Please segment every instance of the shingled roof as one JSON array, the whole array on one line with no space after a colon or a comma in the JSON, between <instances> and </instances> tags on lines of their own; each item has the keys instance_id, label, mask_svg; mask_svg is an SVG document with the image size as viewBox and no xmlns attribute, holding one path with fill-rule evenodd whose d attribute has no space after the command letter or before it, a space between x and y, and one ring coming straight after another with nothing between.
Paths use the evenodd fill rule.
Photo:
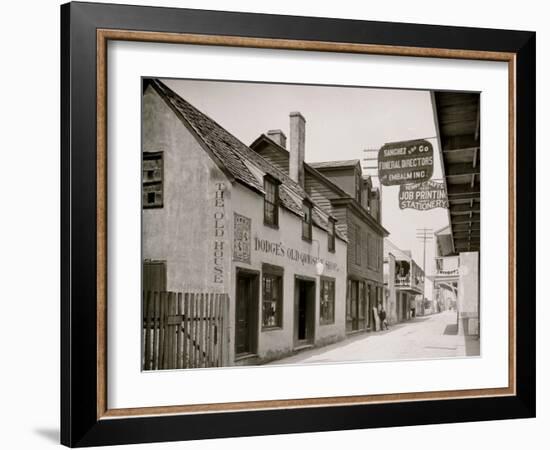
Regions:
<instances>
[{"instance_id":1,"label":"shingled roof","mask_svg":"<svg viewBox=\"0 0 550 450\"><path fill-rule=\"evenodd\" d=\"M329 169L342 168L353 167L361 163L358 159L354 159L350 160L346 160L332 161L307 163L312 167L318 170Z\"/></svg>"},{"instance_id":2,"label":"shingled roof","mask_svg":"<svg viewBox=\"0 0 550 450\"><path fill-rule=\"evenodd\" d=\"M303 188L285 173L277 168L230 133L215 121L186 101L158 79L149 79L148 82L175 113L194 133L196 137L202 141L220 165L236 180L257 192L264 194L263 181L258 179L246 165L250 164L279 181L280 183L279 195L282 207L303 218L302 205L297 203L292 197L297 197L301 200L307 199L313 204L313 223L324 230L328 230L328 220L323 217L327 216L335 219L330 213L320 208L310 197ZM338 237L343 240L347 240L341 233L337 232Z\"/></svg>"}]
</instances>

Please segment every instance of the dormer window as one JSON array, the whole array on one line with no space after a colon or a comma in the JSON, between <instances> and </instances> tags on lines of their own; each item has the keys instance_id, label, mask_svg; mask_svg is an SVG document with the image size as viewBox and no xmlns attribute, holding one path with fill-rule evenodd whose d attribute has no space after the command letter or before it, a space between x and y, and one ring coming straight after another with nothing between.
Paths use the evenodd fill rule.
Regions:
<instances>
[{"instance_id":1,"label":"dormer window","mask_svg":"<svg viewBox=\"0 0 550 450\"><path fill-rule=\"evenodd\" d=\"M274 179L268 176L264 177L264 189L265 193L264 198L264 224L275 227L278 227L279 209L279 183Z\"/></svg>"},{"instance_id":2,"label":"dormer window","mask_svg":"<svg viewBox=\"0 0 550 450\"><path fill-rule=\"evenodd\" d=\"M308 201L303 201L303 212L302 233L302 237L304 240L311 241L312 239L312 204Z\"/></svg>"}]
</instances>

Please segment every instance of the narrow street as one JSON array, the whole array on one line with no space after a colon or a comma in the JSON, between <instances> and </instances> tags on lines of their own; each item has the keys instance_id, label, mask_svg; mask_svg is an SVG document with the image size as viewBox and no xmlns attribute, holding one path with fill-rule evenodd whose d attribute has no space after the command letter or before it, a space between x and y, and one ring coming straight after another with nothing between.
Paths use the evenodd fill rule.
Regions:
<instances>
[{"instance_id":1,"label":"narrow street","mask_svg":"<svg viewBox=\"0 0 550 450\"><path fill-rule=\"evenodd\" d=\"M334 344L320 348L306 350L292 356L269 363L274 365L287 364L322 363L350 361L396 360L403 359L426 359L471 356L479 356L480 352L479 339L474 337L457 335L456 311L446 311L436 314L417 318L391 326L389 330L359 334Z\"/></svg>"}]
</instances>

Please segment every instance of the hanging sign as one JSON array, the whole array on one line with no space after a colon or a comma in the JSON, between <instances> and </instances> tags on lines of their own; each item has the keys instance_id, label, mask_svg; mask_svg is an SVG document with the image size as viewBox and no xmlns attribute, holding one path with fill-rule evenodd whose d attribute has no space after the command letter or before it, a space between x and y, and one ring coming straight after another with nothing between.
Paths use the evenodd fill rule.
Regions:
<instances>
[{"instance_id":1,"label":"hanging sign","mask_svg":"<svg viewBox=\"0 0 550 450\"><path fill-rule=\"evenodd\" d=\"M425 140L408 141L385 144L379 151L378 156L378 174L381 184L385 186L400 185L411 183L417 183L429 180L433 174L433 148L432 144Z\"/></svg>"},{"instance_id":2,"label":"hanging sign","mask_svg":"<svg viewBox=\"0 0 550 450\"><path fill-rule=\"evenodd\" d=\"M233 260L250 264L251 248L251 219L234 212L234 237Z\"/></svg>"},{"instance_id":3,"label":"hanging sign","mask_svg":"<svg viewBox=\"0 0 550 450\"><path fill-rule=\"evenodd\" d=\"M424 211L436 208L448 208L449 206L444 184L443 182L437 182L429 180L424 182L401 185L399 192L399 205L400 209L405 209L409 208Z\"/></svg>"}]
</instances>

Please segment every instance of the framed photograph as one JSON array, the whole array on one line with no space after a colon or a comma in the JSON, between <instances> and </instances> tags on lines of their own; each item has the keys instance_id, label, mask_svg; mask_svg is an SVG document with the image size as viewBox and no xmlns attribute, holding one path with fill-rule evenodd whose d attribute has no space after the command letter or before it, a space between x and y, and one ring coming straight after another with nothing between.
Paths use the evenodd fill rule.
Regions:
<instances>
[{"instance_id":1,"label":"framed photograph","mask_svg":"<svg viewBox=\"0 0 550 450\"><path fill-rule=\"evenodd\" d=\"M71 3L61 6L62 219L61 378L61 442L72 447L535 417L535 186L535 32L85 3Z\"/></svg>"}]
</instances>

